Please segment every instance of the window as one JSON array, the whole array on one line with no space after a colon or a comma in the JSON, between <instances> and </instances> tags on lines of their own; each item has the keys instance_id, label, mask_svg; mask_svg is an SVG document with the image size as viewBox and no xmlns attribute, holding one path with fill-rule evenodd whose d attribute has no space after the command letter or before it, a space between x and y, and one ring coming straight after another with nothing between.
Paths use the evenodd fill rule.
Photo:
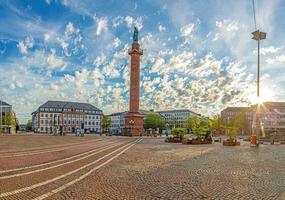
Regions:
<instances>
[{"instance_id":1,"label":"window","mask_svg":"<svg viewBox=\"0 0 285 200\"><path fill-rule=\"evenodd\" d=\"M48 117L48 114L44 115L47 117Z\"/></svg>"},{"instance_id":2,"label":"window","mask_svg":"<svg viewBox=\"0 0 285 200\"><path fill-rule=\"evenodd\" d=\"M43 127L40 127L41 131L43 131Z\"/></svg>"},{"instance_id":3,"label":"window","mask_svg":"<svg viewBox=\"0 0 285 200\"><path fill-rule=\"evenodd\" d=\"M41 113L41 117L44 117L44 115L45 114Z\"/></svg>"}]
</instances>

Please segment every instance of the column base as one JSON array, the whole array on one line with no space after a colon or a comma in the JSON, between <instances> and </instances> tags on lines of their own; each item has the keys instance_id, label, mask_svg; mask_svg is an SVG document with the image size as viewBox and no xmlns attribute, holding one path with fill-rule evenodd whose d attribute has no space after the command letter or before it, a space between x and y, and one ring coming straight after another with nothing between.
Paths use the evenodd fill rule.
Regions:
<instances>
[{"instance_id":1,"label":"column base","mask_svg":"<svg viewBox=\"0 0 285 200\"><path fill-rule=\"evenodd\" d=\"M145 135L145 133L143 125L143 115L139 113L130 113L130 112L126 114L125 119L125 127L123 131L123 136L141 136Z\"/></svg>"}]
</instances>

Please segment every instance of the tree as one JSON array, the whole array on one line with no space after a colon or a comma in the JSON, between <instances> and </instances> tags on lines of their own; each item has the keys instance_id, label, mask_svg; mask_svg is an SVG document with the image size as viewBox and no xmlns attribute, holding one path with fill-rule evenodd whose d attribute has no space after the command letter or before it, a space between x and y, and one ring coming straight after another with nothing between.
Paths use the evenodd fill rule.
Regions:
<instances>
[{"instance_id":1,"label":"tree","mask_svg":"<svg viewBox=\"0 0 285 200\"><path fill-rule=\"evenodd\" d=\"M153 129L160 128L160 129L165 127L165 121L159 114L153 113L151 113L147 115L144 121L144 125L145 129L149 129L149 128Z\"/></svg>"},{"instance_id":2,"label":"tree","mask_svg":"<svg viewBox=\"0 0 285 200\"><path fill-rule=\"evenodd\" d=\"M26 125L26 131L31 131L32 129L32 120L28 120L27 124Z\"/></svg>"},{"instance_id":3,"label":"tree","mask_svg":"<svg viewBox=\"0 0 285 200\"><path fill-rule=\"evenodd\" d=\"M250 124L247 119L246 114L245 112L241 112L232 119L231 124L233 126L237 129L237 132L244 134L244 132L246 132L250 130Z\"/></svg>"},{"instance_id":4,"label":"tree","mask_svg":"<svg viewBox=\"0 0 285 200\"><path fill-rule=\"evenodd\" d=\"M5 113L3 120L5 125L14 126L14 128L17 124L16 119L12 112L7 112L9 113Z\"/></svg>"},{"instance_id":5,"label":"tree","mask_svg":"<svg viewBox=\"0 0 285 200\"><path fill-rule=\"evenodd\" d=\"M173 128L172 131L171 130L173 136L178 137L181 139L183 139L183 138L185 134L185 129L183 128Z\"/></svg>"},{"instance_id":6,"label":"tree","mask_svg":"<svg viewBox=\"0 0 285 200\"><path fill-rule=\"evenodd\" d=\"M195 116L196 117L190 117L186 122L184 125L186 128L191 129L193 133L197 138L197 139L201 139L205 138L206 134L210 132L212 129L212 123L210 119L205 119L201 120L199 117Z\"/></svg>"},{"instance_id":7,"label":"tree","mask_svg":"<svg viewBox=\"0 0 285 200\"><path fill-rule=\"evenodd\" d=\"M105 116L104 114L102 122L102 127L103 131L105 131L109 129L111 122L111 118L109 116Z\"/></svg>"},{"instance_id":8,"label":"tree","mask_svg":"<svg viewBox=\"0 0 285 200\"><path fill-rule=\"evenodd\" d=\"M223 131L223 127L224 123L223 119L220 115L216 115L212 120L212 128L214 133L216 133L221 134Z\"/></svg>"}]
</instances>

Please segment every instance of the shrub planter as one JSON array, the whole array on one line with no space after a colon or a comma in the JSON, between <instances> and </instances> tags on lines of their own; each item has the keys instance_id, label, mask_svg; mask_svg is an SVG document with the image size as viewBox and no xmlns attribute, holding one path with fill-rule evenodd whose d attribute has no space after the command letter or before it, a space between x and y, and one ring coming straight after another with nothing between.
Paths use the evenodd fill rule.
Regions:
<instances>
[{"instance_id":1,"label":"shrub planter","mask_svg":"<svg viewBox=\"0 0 285 200\"><path fill-rule=\"evenodd\" d=\"M167 137L165 140L165 142L172 143L181 143L182 139L179 137Z\"/></svg>"},{"instance_id":2,"label":"shrub planter","mask_svg":"<svg viewBox=\"0 0 285 200\"><path fill-rule=\"evenodd\" d=\"M193 145L206 144L212 144L212 141L206 140L201 140L194 139L190 140L183 140L182 143L185 144Z\"/></svg>"},{"instance_id":3,"label":"shrub planter","mask_svg":"<svg viewBox=\"0 0 285 200\"><path fill-rule=\"evenodd\" d=\"M224 140L223 142L223 146L240 146L240 142L236 140L231 140L227 139L229 140Z\"/></svg>"}]
</instances>

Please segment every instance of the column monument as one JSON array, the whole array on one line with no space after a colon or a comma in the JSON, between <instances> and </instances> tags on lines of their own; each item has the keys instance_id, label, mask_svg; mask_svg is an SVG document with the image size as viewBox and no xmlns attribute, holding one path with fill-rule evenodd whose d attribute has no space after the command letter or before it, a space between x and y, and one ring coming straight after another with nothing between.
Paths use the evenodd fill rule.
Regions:
<instances>
[{"instance_id":1,"label":"column monument","mask_svg":"<svg viewBox=\"0 0 285 200\"><path fill-rule=\"evenodd\" d=\"M139 100L140 78L140 56L143 55L143 51L140 48L140 46L138 42L138 30L135 26L134 30L132 47L129 51L128 53L131 57L130 76L130 95L129 112L126 114L125 119L125 128L124 135L129 136L140 136L144 134L143 121L143 116L139 111Z\"/></svg>"}]
</instances>

